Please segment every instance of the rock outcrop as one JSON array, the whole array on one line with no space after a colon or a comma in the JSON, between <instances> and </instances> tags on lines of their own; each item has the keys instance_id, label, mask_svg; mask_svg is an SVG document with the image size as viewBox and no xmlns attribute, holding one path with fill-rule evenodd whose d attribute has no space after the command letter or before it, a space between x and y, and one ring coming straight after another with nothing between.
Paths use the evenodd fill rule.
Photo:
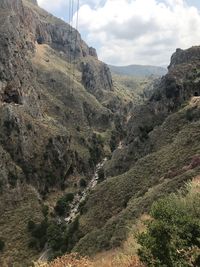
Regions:
<instances>
[{"instance_id":1,"label":"rock outcrop","mask_svg":"<svg viewBox=\"0 0 200 267\"><path fill-rule=\"evenodd\" d=\"M182 64L186 64L194 62L199 63L200 57L200 47L198 46L194 46L186 50L181 50L183 49L178 48L174 54L172 55L170 64L168 68L170 70L176 67L177 65Z\"/></svg>"},{"instance_id":2,"label":"rock outcrop","mask_svg":"<svg viewBox=\"0 0 200 267\"><path fill-rule=\"evenodd\" d=\"M82 82L87 91L93 94L97 97L97 99L101 100L105 91L112 91L113 89L113 84L112 80L111 73L107 65L102 63L98 64L92 60L88 60L90 61L83 62L82 65Z\"/></svg>"}]
</instances>

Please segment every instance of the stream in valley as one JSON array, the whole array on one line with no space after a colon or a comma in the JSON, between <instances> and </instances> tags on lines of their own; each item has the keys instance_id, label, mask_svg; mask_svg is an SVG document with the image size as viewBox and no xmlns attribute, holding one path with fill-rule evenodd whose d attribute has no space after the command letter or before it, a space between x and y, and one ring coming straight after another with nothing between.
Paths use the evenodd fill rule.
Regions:
<instances>
[{"instance_id":1,"label":"stream in valley","mask_svg":"<svg viewBox=\"0 0 200 267\"><path fill-rule=\"evenodd\" d=\"M86 198L92 189L98 184L99 176L98 172L104 165L107 160L107 158L104 158L101 162L96 165L95 172L91 180L86 187L81 193L77 193L74 198L73 202L71 203L70 208L69 215L65 218L65 222L68 224L69 224L75 220L79 213L79 209L80 205L84 202Z\"/></svg>"}]
</instances>

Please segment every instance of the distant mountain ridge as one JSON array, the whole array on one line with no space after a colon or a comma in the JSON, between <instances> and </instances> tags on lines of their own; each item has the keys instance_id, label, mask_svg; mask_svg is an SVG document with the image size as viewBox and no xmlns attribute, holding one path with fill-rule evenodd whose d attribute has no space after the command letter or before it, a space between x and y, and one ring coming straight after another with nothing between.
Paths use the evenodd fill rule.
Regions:
<instances>
[{"instance_id":1,"label":"distant mountain ridge","mask_svg":"<svg viewBox=\"0 0 200 267\"><path fill-rule=\"evenodd\" d=\"M162 76L166 74L167 73L167 69L163 67L147 65L135 65L121 66L117 66L109 65L110 68L113 73L122 75L133 76L149 76L153 75L158 76Z\"/></svg>"}]
</instances>

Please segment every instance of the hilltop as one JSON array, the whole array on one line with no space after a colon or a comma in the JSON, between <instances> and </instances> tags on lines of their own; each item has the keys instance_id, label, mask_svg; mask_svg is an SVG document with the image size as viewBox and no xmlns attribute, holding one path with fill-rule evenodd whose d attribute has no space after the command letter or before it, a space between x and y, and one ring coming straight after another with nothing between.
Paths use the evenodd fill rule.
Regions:
<instances>
[{"instance_id":1,"label":"hilltop","mask_svg":"<svg viewBox=\"0 0 200 267\"><path fill-rule=\"evenodd\" d=\"M137 65L121 66L117 66L109 65L110 69L111 69L112 73L121 75L134 76L138 77L155 76L157 77L165 75L167 73L167 69L163 67L154 66L144 65Z\"/></svg>"}]
</instances>

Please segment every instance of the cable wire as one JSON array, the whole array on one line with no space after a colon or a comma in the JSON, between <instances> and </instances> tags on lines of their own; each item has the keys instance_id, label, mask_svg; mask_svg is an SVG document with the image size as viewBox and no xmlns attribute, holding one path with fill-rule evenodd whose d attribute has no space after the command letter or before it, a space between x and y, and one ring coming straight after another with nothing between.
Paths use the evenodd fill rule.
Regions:
<instances>
[{"instance_id":1,"label":"cable wire","mask_svg":"<svg viewBox=\"0 0 200 267\"><path fill-rule=\"evenodd\" d=\"M68 45L69 63L69 76L68 74L69 80L69 84L68 82L70 92L73 93L74 89L75 70L76 60L76 49L78 38L78 26L79 12L80 2L81 1L77 0L76 13L76 17L74 20L75 22L76 20L75 26L75 30L73 29L73 25L74 7L74 0L69 0L69 24L68 39L69 47ZM73 31L75 31L75 39L73 40ZM74 48L73 46L73 42L74 40ZM71 75L71 79L70 77Z\"/></svg>"}]
</instances>

